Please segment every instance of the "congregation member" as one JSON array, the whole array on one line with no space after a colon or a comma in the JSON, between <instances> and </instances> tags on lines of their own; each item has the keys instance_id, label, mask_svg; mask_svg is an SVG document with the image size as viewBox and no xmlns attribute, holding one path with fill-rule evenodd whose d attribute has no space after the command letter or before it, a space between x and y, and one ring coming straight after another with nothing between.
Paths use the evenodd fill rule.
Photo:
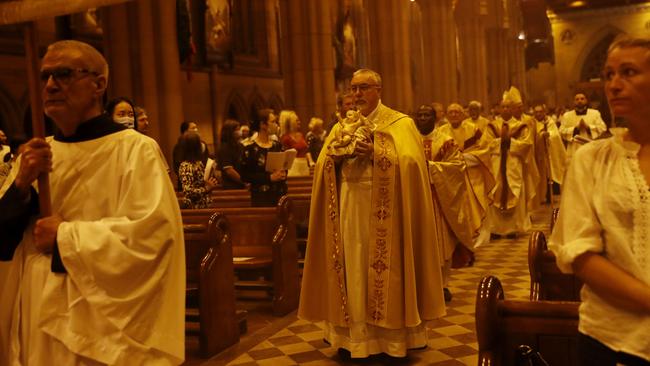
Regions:
<instances>
[{"instance_id":1,"label":"congregation member","mask_svg":"<svg viewBox=\"0 0 650 366\"><path fill-rule=\"evenodd\" d=\"M288 172L288 176L305 176L309 175L309 167L314 164L309 148L308 144L301 130L301 122L295 111L289 110L282 110L279 115L280 139L284 150L291 149L295 149L297 152L296 158Z\"/></svg>"},{"instance_id":2,"label":"congregation member","mask_svg":"<svg viewBox=\"0 0 650 366\"><path fill-rule=\"evenodd\" d=\"M551 199L551 192L548 191L549 185L552 186L552 182L561 185L563 180L566 162L566 151L559 131L553 119L546 115L546 107L542 104L538 104L533 109L533 115L536 121L537 137L535 156L540 175L538 186L538 200Z\"/></svg>"},{"instance_id":3,"label":"congregation member","mask_svg":"<svg viewBox=\"0 0 650 366\"><path fill-rule=\"evenodd\" d=\"M44 112L54 121L59 130L51 139L34 138L28 142L0 191L0 259L8 262L0 267L0 365L179 365L184 361L185 313L185 254L181 218L175 193L168 179L158 146L154 140L114 122L111 116L103 113L102 101L108 82L108 66L102 55L90 45L76 41L59 41L48 46L40 71ZM34 187L37 176L48 172L52 212L39 212L39 195Z\"/></svg>"},{"instance_id":4,"label":"congregation member","mask_svg":"<svg viewBox=\"0 0 650 366\"><path fill-rule=\"evenodd\" d=\"M136 113L135 108L133 102L129 98L123 97L117 97L107 103L106 108L106 113L112 117L113 121L131 129L135 128L135 117Z\"/></svg>"},{"instance_id":5,"label":"congregation member","mask_svg":"<svg viewBox=\"0 0 650 366\"><path fill-rule=\"evenodd\" d=\"M588 107L588 99L585 93L577 93L574 97L574 109L563 114L559 131L567 145L567 149L568 159L570 160L575 152L580 146L601 136L607 130L607 126L602 119L599 111Z\"/></svg>"},{"instance_id":6,"label":"congregation member","mask_svg":"<svg viewBox=\"0 0 650 366\"><path fill-rule=\"evenodd\" d=\"M309 148L309 152L313 160L312 161L311 166L315 166L315 162L318 158L322 149L327 133L323 126L324 123L322 119L316 117L312 117L308 125L309 131L306 136L307 143Z\"/></svg>"},{"instance_id":7,"label":"congregation member","mask_svg":"<svg viewBox=\"0 0 650 366\"><path fill-rule=\"evenodd\" d=\"M550 240L550 248L555 253L558 266L564 273L573 273L585 283L580 293L582 302L579 308L578 340L579 364L585 366L650 365L650 244L648 232L650 225L650 132L647 125L650 112L650 37L635 38L627 36L616 40L609 47L603 73L604 89L613 114L626 119L629 128L612 129L613 137L592 142L577 149L567 171L559 216Z\"/></svg>"},{"instance_id":8,"label":"congregation member","mask_svg":"<svg viewBox=\"0 0 650 366\"><path fill-rule=\"evenodd\" d=\"M482 219L483 212L475 208L480 207L476 202L473 206L469 200L475 200L466 171L466 165L461 150L450 135L443 133L441 128L435 128L435 110L429 105L421 105L416 114L416 125L422 137L425 155L428 163L434 210L434 218L433 227L435 231L435 242L431 244L438 246L441 262L444 296L446 302L451 301L452 295L448 287L452 265L452 257L456 258L455 268L466 266L472 261L473 255L472 251L474 239L477 235Z\"/></svg>"},{"instance_id":9,"label":"congregation member","mask_svg":"<svg viewBox=\"0 0 650 366\"><path fill-rule=\"evenodd\" d=\"M241 162L241 177L243 182L250 183L251 199L253 207L275 206L279 200L287 191L287 186L286 182L287 174L287 170L274 170L269 173L266 169L266 159L268 152L282 152L282 145L276 140L274 140L270 137L278 133L279 128L276 116L271 109L260 109L250 129L255 133L255 138L252 143L243 148Z\"/></svg>"},{"instance_id":10,"label":"congregation member","mask_svg":"<svg viewBox=\"0 0 650 366\"><path fill-rule=\"evenodd\" d=\"M143 107L136 106L135 108L136 118L136 122L135 126L137 131L145 135L148 135L150 122L146 111Z\"/></svg>"},{"instance_id":11,"label":"congregation member","mask_svg":"<svg viewBox=\"0 0 650 366\"><path fill-rule=\"evenodd\" d=\"M196 122L188 121L183 121L180 126L180 135L176 143L173 148L172 154L173 170L177 178L177 189L180 190L181 188L181 183L180 179L179 172L180 165L182 161L181 152L182 147L181 140L186 133L194 133L200 136L198 126ZM209 156L209 151L206 143L201 139L201 161L205 164L207 163Z\"/></svg>"},{"instance_id":12,"label":"congregation member","mask_svg":"<svg viewBox=\"0 0 650 366\"><path fill-rule=\"evenodd\" d=\"M241 152L243 147L239 142L240 136L240 127L238 122L234 120L226 120L221 128L220 145L217 156L217 165L221 171L222 185L222 189L241 189L245 187L240 174L241 168Z\"/></svg>"},{"instance_id":13,"label":"congregation member","mask_svg":"<svg viewBox=\"0 0 650 366\"><path fill-rule=\"evenodd\" d=\"M532 147L532 142L530 138L530 131L526 123L514 118L512 112L518 101L516 96L507 91L504 94L500 110L500 116L488 124L485 136L490 156L490 169L495 180L495 185L488 195L489 200L491 203L488 210L488 226L492 234L515 237L519 233L523 233L529 230L531 226L529 211L529 204L535 196L535 192L530 192L530 188L535 186L530 182L526 182L525 166Z\"/></svg>"},{"instance_id":14,"label":"congregation member","mask_svg":"<svg viewBox=\"0 0 650 366\"><path fill-rule=\"evenodd\" d=\"M250 127L247 123L243 123L240 127L240 136L239 140L240 144L244 145L244 146L250 143L251 141Z\"/></svg>"},{"instance_id":15,"label":"congregation member","mask_svg":"<svg viewBox=\"0 0 650 366\"><path fill-rule=\"evenodd\" d=\"M432 223L434 219L431 191L421 137L411 118L381 104L382 79L379 74L369 69L361 69L354 72L350 85L359 113L335 125L328 137L315 169L307 248L298 317L315 322L324 321L325 339L333 347L355 359L381 353L396 357L405 357L409 349L423 347L427 344L426 323L445 314L439 255ZM330 147L341 146L345 136L339 130L353 123L359 123L358 138L347 141L355 147L352 156Z\"/></svg>"},{"instance_id":16,"label":"congregation member","mask_svg":"<svg viewBox=\"0 0 650 366\"><path fill-rule=\"evenodd\" d=\"M181 163L179 167L179 177L181 184L180 191L184 194L179 200L180 208L189 209L209 208L211 204L210 192L218 187L217 179L211 176L206 176L206 166L202 159L201 142L200 138L197 133L188 132L183 135L180 142L180 155Z\"/></svg>"}]
</instances>

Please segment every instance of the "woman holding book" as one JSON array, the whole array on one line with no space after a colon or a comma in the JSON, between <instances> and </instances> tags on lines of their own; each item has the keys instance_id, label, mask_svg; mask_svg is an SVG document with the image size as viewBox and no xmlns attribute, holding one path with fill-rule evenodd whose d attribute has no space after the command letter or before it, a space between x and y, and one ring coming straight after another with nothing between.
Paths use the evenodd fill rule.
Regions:
<instances>
[{"instance_id":1,"label":"woman holding book","mask_svg":"<svg viewBox=\"0 0 650 366\"><path fill-rule=\"evenodd\" d=\"M281 132L281 137L280 141L285 149L295 149L297 152L297 158L288 173L289 176L304 176L309 175L309 167L314 166L314 161L310 152L308 144L304 136L301 131L301 122L295 111L291 110L284 110L280 112L279 121Z\"/></svg>"},{"instance_id":2,"label":"woman holding book","mask_svg":"<svg viewBox=\"0 0 650 366\"><path fill-rule=\"evenodd\" d=\"M287 186L286 182L287 172L284 170L275 170L272 172L267 172L266 165L266 157L269 152L282 152L282 145L278 142L270 139L270 135L277 133L278 129L277 118L271 109L263 109L258 111L257 117L253 122L251 126L251 130L258 133L253 142L243 148L241 163L241 177L243 181L251 184L251 198L252 206L256 207L265 206L273 206L277 204L279 200L287 191Z\"/></svg>"},{"instance_id":3,"label":"woman holding book","mask_svg":"<svg viewBox=\"0 0 650 366\"><path fill-rule=\"evenodd\" d=\"M215 178L209 177L206 181L205 172L205 166L202 160L202 156L201 141L199 135L195 133L186 133L181 138L179 144L181 161L179 169L179 176L183 197L179 199L179 203L182 208L196 209L209 207L211 203L210 192L217 187L217 182Z\"/></svg>"}]
</instances>

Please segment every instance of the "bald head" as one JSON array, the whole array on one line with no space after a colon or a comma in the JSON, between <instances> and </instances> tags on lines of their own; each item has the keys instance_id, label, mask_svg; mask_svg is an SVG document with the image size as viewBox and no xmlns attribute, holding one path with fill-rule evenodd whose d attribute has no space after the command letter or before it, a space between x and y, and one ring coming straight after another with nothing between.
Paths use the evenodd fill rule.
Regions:
<instances>
[{"instance_id":1,"label":"bald head","mask_svg":"<svg viewBox=\"0 0 650 366\"><path fill-rule=\"evenodd\" d=\"M108 82L109 70L108 65L103 55L92 46L83 42L72 40L64 40L53 43L48 46L47 52L59 52L74 55L75 53L87 69L100 75L103 75Z\"/></svg>"},{"instance_id":2,"label":"bald head","mask_svg":"<svg viewBox=\"0 0 650 366\"><path fill-rule=\"evenodd\" d=\"M103 110L102 98L106 90L108 73L108 67L105 59L98 51L88 44L77 41L67 40L53 43L49 47L42 61L40 73L43 82L42 97L45 114L53 120L66 137L75 133L77 127L82 123L102 114Z\"/></svg>"},{"instance_id":3,"label":"bald head","mask_svg":"<svg viewBox=\"0 0 650 366\"><path fill-rule=\"evenodd\" d=\"M464 114L463 109L461 105L457 103L453 103L448 106L447 111L447 118L452 126L454 128L459 126L464 118Z\"/></svg>"}]
</instances>

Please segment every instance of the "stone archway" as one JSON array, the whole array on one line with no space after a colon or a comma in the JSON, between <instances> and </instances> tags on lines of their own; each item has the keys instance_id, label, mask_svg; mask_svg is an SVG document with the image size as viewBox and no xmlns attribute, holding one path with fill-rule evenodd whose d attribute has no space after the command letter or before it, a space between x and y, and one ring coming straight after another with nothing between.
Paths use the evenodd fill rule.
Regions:
<instances>
[{"instance_id":1,"label":"stone archway","mask_svg":"<svg viewBox=\"0 0 650 366\"><path fill-rule=\"evenodd\" d=\"M255 119L259 109L268 108L269 104L265 100L261 94L255 89L251 94L249 98L249 120L251 121Z\"/></svg>"},{"instance_id":2,"label":"stone archway","mask_svg":"<svg viewBox=\"0 0 650 366\"><path fill-rule=\"evenodd\" d=\"M248 120L248 114L245 99L236 91L232 91L227 100L226 107L226 114L224 119L234 119L238 121L243 122Z\"/></svg>"},{"instance_id":3,"label":"stone archway","mask_svg":"<svg viewBox=\"0 0 650 366\"><path fill-rule=\"evenodd\" d=\"M603 84L601 80L601 74L606 60L609 47L615 39L623 31L610 26L603 28L592 37L592 40L585 49L582 54L579 73L580 77L575 89L574 93L580 91L585 93L589 100L591 107L599 110L603 119L609 127L611 123L611 112L607 103L603 88Z\"/></svg>"}]
</instances>

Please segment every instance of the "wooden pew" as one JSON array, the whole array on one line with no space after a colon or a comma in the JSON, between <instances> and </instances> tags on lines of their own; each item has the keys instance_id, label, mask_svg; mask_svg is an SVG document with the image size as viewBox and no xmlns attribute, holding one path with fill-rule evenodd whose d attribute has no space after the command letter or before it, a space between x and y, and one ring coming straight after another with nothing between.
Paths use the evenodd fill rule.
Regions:
<instances>
[{"instance_id":1,"label":"wooden pew","mask_svg":"<svg viewBox=\"0 0 650 366\"><path fill-rule=\"evenodd\" d=\"M234 258L251 258L243 261L234 260L234 270L240 278L235 283L237 289L250 289L271 291L272 295L273 313L278 316L284 315L296 309L298 305L299 298L298 294L299 288L297 258L297 249L295 235L295 226L290 200L283 197L276 207L256 207L222 208L216 209L228 219L233 249ZM210 214L213 209L201 209L197 210L182 210L184 215L205 216Z\"/></svg>"},{"instance_id":2,"label":"wooden pew","mask_svg":"<svg viewBox=\"0 0 650 366\"><path fill-rule=\"evenodd\" d=\"M497 277L487 276L481 280L478 289L476 303L476 329L479 348L478 365L484 366L501 365L517 365L516 350L520 345L527 345L539 352L549 365L560 366L578 365L577 339L578 335L578 302L526 301L514 301L504 300L504 293L500 282Z\"/></svg>"},{"instance_id":3,"label":"wooden pew","mask_svg":"<svg viewBox=\"0 0 650 366\"><path fill-rule=\"evenodd\" d=\"M561 272L557 266L555 254L548 249L546 240L543 232L537 231L532 232L529 240L528 257L528 262L530 277L530 301L544 300L563 301L580 301L580 290L583 284L578 278L571 274L565 274Z\"/></svg>"},{"instance_id":4,"label":"wooden pew","mask_svg":"<svg viewBox=\"0 0 650 366\"><path fill-rule=\"evenodd\" d=\"M199 321L199 336L200 352L203 357L209 357L238 342L240 334L235 306L234 275L232 260L232 247L226 217L222 214L213 211L203 216L188 215L186 210L183 215L183 225L185 241L187 289L187 297L188 321Z\"/></svg>"},{"instance_id":5,"label":"wooden pew","mask_svg":"<svg viewBox=\"0 0 650 366\"><path fill-rule=\"evenodd\" d=\"M296 224L296 238L298 253L298 267L300 276L302 276L302 268L303 270L306 251L307 239L309 220L311 197L311 193L290 193L286 196L291 200L293 211L294 221Z\"/></svg>"}]
</instances>

